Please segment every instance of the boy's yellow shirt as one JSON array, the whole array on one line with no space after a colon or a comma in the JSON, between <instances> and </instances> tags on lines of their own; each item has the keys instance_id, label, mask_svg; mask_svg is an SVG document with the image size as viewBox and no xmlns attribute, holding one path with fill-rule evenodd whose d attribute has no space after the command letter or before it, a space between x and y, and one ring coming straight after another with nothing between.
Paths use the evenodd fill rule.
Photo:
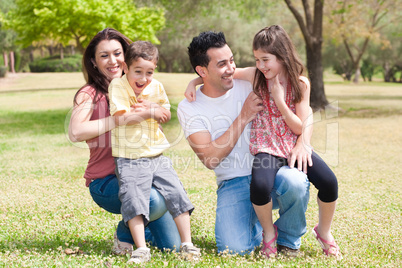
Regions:
<instances>
[{"instance_id":1,"label":"boy's yellow shirt","mask_svg":"<svg viewBox=\"0 0 402 268\"><path fill-rule=\"evenodd\" d=\"M120 157L132 159L136 159L144 157L152 157L160 154L170 146L164 134L161 130L157 121L151 118L134 125L126 125L120 126L112 130L111 134L112 154L115 157ZM121 78L117 78L113 79L109 86L110 113L112 115L119 111L129 112L131 106L139 102L125 75ZM166 109L170 110L170 104L167 96L162 84L154 78L151 83L142 91L138 98L150 101L158 104Z\"/></svg>"}]
</instances>

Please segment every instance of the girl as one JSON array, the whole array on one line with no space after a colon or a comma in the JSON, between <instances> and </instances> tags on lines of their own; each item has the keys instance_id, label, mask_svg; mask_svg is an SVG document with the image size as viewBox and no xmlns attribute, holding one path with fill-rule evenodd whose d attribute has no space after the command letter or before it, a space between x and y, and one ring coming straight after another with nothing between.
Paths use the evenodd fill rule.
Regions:
<instances>
[{"instance_id":1,"label":"girl","mask_svg":"<svg viewBox=\"0 0 402 268\"><path fill-rule=\"evenodd\" d=\"M281 26L273 25L259 31L255 36L253 42L253 51L256 62L256 68L236 69L234 78L250 81L253 85L254 90L263 100L264 110L259 113L252 123L250 142L250 151L255 157L252 172L252 179L250 187L250 198L263 229L263 245L262 252L268 257L276 255L277 251L276 245L277 229L272 220L272 211L271 192L273 187L275 176L280 167L287 165L287 157L294 146L298 135L302 134L305 122L310 113L309 101L310 93L310 87L308 79L301 75L304 68L288 35ZM330 229L334 214L338 192L337 178L320 157L313 151L311 156L313 164L309 162L307 169L307 174L310 181L318 190L319 221L312 231L326 255L340 256L340 250L331 233ZM194 100L195 92L194 84L201 83L198 77L188 87L185 95L189 101ZM307 146L311 151L311 146Z\"/></svg>"}]
</instances>

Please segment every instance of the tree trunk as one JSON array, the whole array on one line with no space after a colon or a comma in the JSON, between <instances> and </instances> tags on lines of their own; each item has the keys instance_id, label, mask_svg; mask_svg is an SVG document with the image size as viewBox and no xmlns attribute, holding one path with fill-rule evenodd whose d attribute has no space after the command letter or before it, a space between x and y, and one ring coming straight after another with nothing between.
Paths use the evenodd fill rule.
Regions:
<instances>
[{"instance_id":1,"label":"tree trunk","mask_svg":"<svg viewBox=\"0 0 402 268\"><path fill-rule=\"evenodd\" d=\"M60 44L60 59L63 60L64 58L64 49L62 44Z\"/></svg>"},{"instance_id":2,"label":"tree trunk","mask_svg":"<svg viewBox=\"0 0 402 268\"><path fill-rule=\"evenodd\" d=\"M353 82L355 83L359 83L360 73L360 67L357 67L355 73L354 79Z\"/></svg>"},{"instance_id":3,"label":"tree trunk","mask_svg":"<svg viewBox=\"0 0 402 268\"><path fill-rule=\"evenodd\" d=\"M295 17L301 30L306 43L307 67L311 84L310 106L315 110L324 109L328 102L325 95L324 89L322 59L322 34L323 10L324 0L314 0L314 6L312 9L308 0L301 0L304 10L304 19L300 11L300 9L293 5L293 2L289 0L284 0L288 7Z\"/></svg>"},{"instance_id":4,"label":"tree trunk","mask_svg":"<svg viewBox=\"0 0 402 268\"><path fill-rule=\"evenodd\" d=\"M309 46L306 46L307 62L307 67L311 84L310 105L313 110L317 110L324 109L328 102L325 94L323 78L323 69L321 57L322 56L321 49L321 43L317 44L314 44L313 49L309 49Z\"/></svg>"},{"instance_id":5,"label":"tree trunk","mask_svg":"<svg viewBox=\"0 0 402 268\"><path fill-rule=\"evenodd\" d=\"M11 73L15 73L15 62L14 51L10 51L10 67Z\"/></svg>"},{"instance_id":6,"label":"tree trunk","mask_svg":"<svg viewBox=\"0 0 402 268\"><path fill-rule=\"evenodd\" d=\"M7 67L8 67L8 59L7 52L3 52L4 66Z\"/></svg>"},{"instance_id":7,"label":"tree trunk","mask_svg":"<svg viewBox=\"0 0 402 268\"><path fill-rule=\"evenodd\" d=\"M49 56L53 56L54 54L54 49L52 45L50 45L46 48L48 48Z\"/></svg>"},{"instance_id":8,"label":"tree trunk","mask_svg":"<svg viewBox=\"0 0 402 268\"><path fill-rule=\"evenodd\" d=\"M387 62L383 65L384 75L384 82L389 82L391 81L392 73L392 68L390 68L390 64Z\"/></svg>"}]
</instances>

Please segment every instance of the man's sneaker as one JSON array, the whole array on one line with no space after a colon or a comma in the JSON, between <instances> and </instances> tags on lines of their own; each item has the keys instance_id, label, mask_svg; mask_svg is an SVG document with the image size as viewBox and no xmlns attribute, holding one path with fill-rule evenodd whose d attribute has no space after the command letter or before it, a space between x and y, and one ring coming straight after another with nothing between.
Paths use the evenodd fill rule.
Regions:
<instances>
[{"instance_id":1,"label":"man's sneaker","mask_svg":"<svg viewBox=\"0 0 402 268\"><path fill-rule=\"evenodd\" d=\"M197 261L199 260L201 255L200 251L201 250L193 245L185 245L181 247L180 252L181 257L182 257L186 260L193 261L191 260Z\"/></svg>"},{"instance_id":2,"label":"man's sneaker","mask_svg":"<svg viewBox=\"0 0 402 268\"><path fill-rule=\"evenodd\" d=\"M127 264L139 264L147 262L149 262L151 257L150 250L149 248L139 248L141 249L136 249L136 250L132 252L131 257L128 261Z\"/></svg>"},{"instance_id":3,"label":"man's sneaker","mask_svg":"<svg viewBox=\"0 0 402 268\"><path fill-rule=\"evenodd\" d=\"M278 253L283 255L287 257L300 257L302 254L299 249L294 249L281 245L277 245L277 249Z\"/></svg>"},{"instance_id":4,"label":"man's sneaker","mask_svg":"<svg viewBox=\"0 0 402 268\"><path fill-rule=\"evenodd\" d=\"M112 249L112 253L116 255L122 255L131 254L133 251L133 246L129 243L124 242L120 241L117 237L117 233L115 231L114 236L114 244Z\"/></svg>"}]
</instances>

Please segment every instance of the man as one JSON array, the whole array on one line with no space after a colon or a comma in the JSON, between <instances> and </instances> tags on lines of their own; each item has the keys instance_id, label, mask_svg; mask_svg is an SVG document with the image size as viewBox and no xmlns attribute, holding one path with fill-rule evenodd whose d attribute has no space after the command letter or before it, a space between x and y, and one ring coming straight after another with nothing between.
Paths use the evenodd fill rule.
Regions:
<instances>
[{"instance_id":1,"label":"man","mask_svg":"<svg viewBox=\"0 0 402 268\"><path fill-rule=\"evenodd\" d=\"M218 186L215 230L215 234L218 252L225 252L243 254L249 253L262 243L262 229L250 200L250 192L251 172L253 157L249 151L250 123L261 109L262 101L253 91L250 82L232 79L236 67L231 50L227 44L223 33L203 32L199 36L194 37L188 49L190 60L195 71L203 80L204 85L196 94L196 101L190 103L185 99L178 106L178 116L186 137L191 147L206 167L215 171ZM305 213L309 197L309 183L305 175L296 169L285 167L280 169L276 176L274 188L272 192L273 208L279 208L280 217L275 224L278 228L277 249L289 255L297 254L301 243L301 237L306 231ZM293 150L292 166L297 158L299 165L304 157L301 142Z\"/></svg>"}]
</instances>

